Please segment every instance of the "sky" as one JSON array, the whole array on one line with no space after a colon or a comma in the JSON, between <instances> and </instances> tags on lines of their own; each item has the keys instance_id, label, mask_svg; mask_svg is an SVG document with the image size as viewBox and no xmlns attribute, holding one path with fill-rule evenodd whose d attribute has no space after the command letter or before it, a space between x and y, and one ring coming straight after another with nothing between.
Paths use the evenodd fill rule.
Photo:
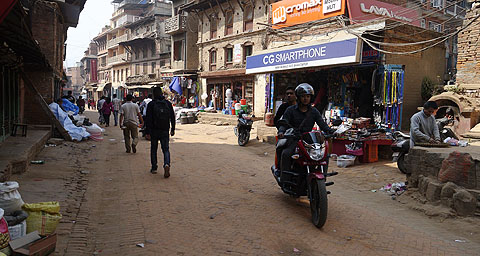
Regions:
<instances>
[{"instance_id":1,"label":"sky","mask_svg":"<svg viewBox=\"0 0 480 256\"><path fill-rule=\"evenodd\" d=\"M67 50L65 63L65 67L70 67L75 66L76 62L80 61L91 40L98 34L105 25L110 24L109 20L113 12L113 4L111 4L111 0L87 0L83 10L80 14L79 22L76 28L70 27L67 32Z\"/></svg>"}]
</instances>

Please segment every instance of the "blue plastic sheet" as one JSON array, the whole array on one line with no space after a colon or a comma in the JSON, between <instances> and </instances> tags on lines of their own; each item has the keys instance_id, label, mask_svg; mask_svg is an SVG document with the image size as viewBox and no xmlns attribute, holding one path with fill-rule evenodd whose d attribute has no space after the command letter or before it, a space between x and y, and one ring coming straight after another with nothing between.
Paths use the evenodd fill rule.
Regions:
<instances>
[{"instance_id":1,"label":"blue plastic sheet","mask_svg":"<svg viewBox=\"0 0 480 256\"><path fill-rule=\"evenodd\" d=\"M56 103L51 103L49 106L51 110L57 119L67 131L72 138L74 140L81 141L81 140L90 136L90 133L87 132L85 128L75 126L70 118L69 118L67 113L61 109L59 105ZM65 103L65 98L64 101Z\"/></svg>"},{"instance_id":2,"label":"blue plastic sheet","mask_svg":"<svg viewBox=\"0 0 480 256\"><path fill-rule=\"evenodd\" d=\"M62 101L62 106L65 111L70 111L74 112L74 115L77 115L79 111L79 107L75 105L68 100L63 98Z\"/></svg>"}]
</instances>

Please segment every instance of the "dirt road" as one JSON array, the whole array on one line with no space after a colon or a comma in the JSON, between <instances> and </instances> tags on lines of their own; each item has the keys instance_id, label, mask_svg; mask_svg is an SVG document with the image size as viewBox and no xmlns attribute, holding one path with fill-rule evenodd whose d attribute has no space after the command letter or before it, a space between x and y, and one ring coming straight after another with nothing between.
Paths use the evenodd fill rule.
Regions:
<instances>
[{"instance_id":1,"label":"dirt road","mask_svg":"<svg viewBox=\"0 0 480 256\"><path fill-rule=\"evenodd\" d=\"M66 216L58 228L59 238L56 255L433 255L480 255L479 229L468 220L429 218L422 213L415 211L380 192L372 193L371 189L378 189L387 182L405 180L388 162L340 170L340 174L332 179L336 184L330 188L328 220L322 231L316 228L310 222L310 210L307 200L296 200L282 193L271 176L270 167L274 158L274 146L251 140L246 147L238 146L231 126L192 125L179 125L175 136L171 141L172 166L170 179L163 179L163 172L153 175L149 173L149 142L141 140L136 154L126 154L119 127L108 127L103 142L66 143L59 147L46 148L38 157L46 160L46 165L32 166L26 174L15 178L20 180L25 201L57 200L62 203L62 211Z\"/></svg>"}]
</instances>

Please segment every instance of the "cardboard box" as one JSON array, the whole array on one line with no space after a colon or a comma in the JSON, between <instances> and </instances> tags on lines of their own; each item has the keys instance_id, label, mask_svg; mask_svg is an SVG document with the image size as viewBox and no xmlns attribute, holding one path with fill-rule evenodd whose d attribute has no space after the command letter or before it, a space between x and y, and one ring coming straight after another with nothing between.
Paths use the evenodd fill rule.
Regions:
<instances>
[{"instance_id":1,"label":"cardboard box","mask_svg":"<svg viewBox=\"0 0 480 256\"><path fill-rule=\"evenodd\" d=\"M54 252L56 247L57 237L56 233L50 235L42 238L38 235L38 230L30 233L25 236L15 240L10 241L10 247L12 248L14 256L16 255L41 256L45 256L50 254Z\"/></svg>"}]
</instances>

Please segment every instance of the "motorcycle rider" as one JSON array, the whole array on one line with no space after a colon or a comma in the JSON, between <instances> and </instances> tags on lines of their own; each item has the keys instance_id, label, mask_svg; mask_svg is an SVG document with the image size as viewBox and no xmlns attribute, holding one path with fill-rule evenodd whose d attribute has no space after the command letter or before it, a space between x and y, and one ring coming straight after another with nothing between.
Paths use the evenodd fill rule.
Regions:
<instances>
[{"instance_id":1,"label":"motorcycle rider","mask_svg":"<svg viewBox=\"0 0 480 256\"><path fill-rule=\"evenodd\" d=\"M279 123L278 136L279 139L284 138L285 131L289 128L294 128L296 132L301 133L310 132L313 128L314 124L317 123L321 130L326 133L330 134L334 132L324 121L319 111L311 105L311 101L314 94L314 89L309 83L300 83L295 90L295 95L297 99L297 104L292 106L288 107ZM291 166L291 157L293 154L297 144L292 139L288 139L281 154L280 171L289 171Z\"/></svg>"}]
</instances>

